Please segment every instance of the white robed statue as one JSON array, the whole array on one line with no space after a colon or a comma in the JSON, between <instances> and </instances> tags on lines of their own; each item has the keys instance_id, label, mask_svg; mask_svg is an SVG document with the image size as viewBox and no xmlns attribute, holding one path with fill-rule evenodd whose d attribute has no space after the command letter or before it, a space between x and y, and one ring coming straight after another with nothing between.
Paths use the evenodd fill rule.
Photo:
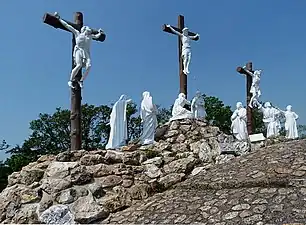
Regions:
<instances>
[{"instance_id":1,"label":"white robed statue","mask_svg":"<svg viewBox=\"0 0 306 225\"><path fill-rule=\"evenodd\" d=\"M263 114L263 121L265 124L267 131L267 138L274 136L278 136L281 128L280 126L280 122L279 115L281 112L277 109L273 107L272 106L270 102L266 102L263 108L261 104L260 103L258 108L260 109Z\"/></svg>"},{"instance_id":2,"label":"white robed statue","mask_svg":"<svg viewBox=\"0 0 306 225\"><path fill-rule=\"evenodd\" d=\"M142 129L142 134L140 138L141 142L141 144L146 145L153 144L154 142L155 130L157 126L157 109L153 102L150 92L146 91L144 92L143 93L143 99L141 103L141 112L140 114L143 128Z\"/></svg>"},{"instance_id":3,"label":"white robed statue","mask_svg":"<svg viewBox=\"0 0 306 225\"><path fill-rule=\"evenodd\" d=\"M204 119L206 114L204 105L205 105L204 99L201 93L202 92L197 91L195 96L192 101L191 105L191 109L194 116L194 118Z\"/></svg>"},{"instance_id":4,"label":"white robed statue","mask_svg":"<svg viewBox=\"0 0 306 225\"><path fill-rule=\"evenodd\" d=\"M247 127L246 121L247 123L247 115L246 110L243 106L241 102L237 102L236 105L236 109L232 115L231 118L232 123L231 125L231 129L233 134L237 140L247 140L248 136Z\"/></svg>"},{"instance_id":5,"label":"white robed statue","mask_svg":"<svg viewBox=\"0 0 306 225\"><path fill-rule=\"evenodd\" d=\"M186 101L186 97L184 93L180 93L175 101L172 111L172 118L170 118L170 121L181 119L189 118L193 118L193 116L192 112L184 108L185 105L190 105L190 103L187 99Z\"/></svg>"},{"instance_id":6,"label":"white robed statue","mask_svg":"<svg viewBox=\"0 0 306 225\"><path fill-rule=\"evenodd\" d=\"M111 126L110 134L108 142L106 146L106 149L116 149L121 147L125 145L128 138L127 125L126 110L128 102L129 103L133 101L130 99L127 100L127 96L122 94L118 101L114 104L110 117L110 128Z\"/></svg>"},{"instance_id":7,"label":"white robed statue","mask_svg":"<svg viewBox=\"0 0 306 225\"><path fill-rule=\"evenodd\" d=\"M284 114L286 120L285 121L286 138L291 139L295 139L299 137L298 132L296 120L299 118L297 114L296 113L292 111L292 107L293 106L289 105L286 107L286 111L281 111L283 110L277 109L283 114Z\"/></svg>"}]
</instances>

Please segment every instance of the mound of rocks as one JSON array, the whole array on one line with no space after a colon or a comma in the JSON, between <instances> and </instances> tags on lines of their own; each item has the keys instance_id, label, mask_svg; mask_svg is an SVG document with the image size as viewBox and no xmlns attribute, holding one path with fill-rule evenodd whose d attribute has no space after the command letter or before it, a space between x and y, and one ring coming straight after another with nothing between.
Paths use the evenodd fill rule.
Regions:
<instances>
[{"instance_id":1,"label":"mound of rocks","mask_svg":"<svg viewBox=\"0 0 306 225\"><path fill-rule=\"evenodd\" d=\"M235 225L239 224L248 225L261 225L292 224L301 225L305 223L306 219L306 140L295 140L276 144L264 148L241 157L238 157L226 163L213 166L209 172L200 172L198 175L190 177L183 182L177 184L171 189L161 194L157 194L121 212L113 214L101 223L124 224L130 223L143 224L192 224L221 225Z\"/></svg>"},{"instance_id":2,"label":"mound of rocks","mask_svg":"<svg viewBox=\"0 0 306 225\"><path fill-rule=\"evenodd\" d=\"M120 151L108 150L87 151L83 150L61 153L56 156L50 155L42 156L37 162L31 163L21 170L10 175L8 181L8 187L0 193L0 223L44 223L48 224L55 223L61 224L68 223L97 223L105 219L111 214L125 209L155 194L166 190L189 177L210 169L213 164L219 164L251 151L248 143L235 141L232 136L223 134L217 127L208 126L204 120L190 120L173 121L157 129L157 142L150 146L142 146L132 145L124 147Z\"/></svg>"}]
</instances>

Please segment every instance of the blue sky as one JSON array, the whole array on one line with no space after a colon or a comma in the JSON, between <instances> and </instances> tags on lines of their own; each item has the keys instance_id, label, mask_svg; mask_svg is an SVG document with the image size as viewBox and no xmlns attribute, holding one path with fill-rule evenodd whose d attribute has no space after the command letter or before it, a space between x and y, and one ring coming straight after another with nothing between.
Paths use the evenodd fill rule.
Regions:
<instances>
[{"instance_id":1,"label":"blue sky","mask_svg":"<svg viewBox=\"0 0 306 225\"><path fill-rule=\"evenodd\" d=\"M177 16L182 13L185 17L185 24L192 31L200 34L200 41L192 43L192 62L190 66L191 73L189 77L189 98L199 89L206 94L217 96L228 105L235 106L236 101L245 101L245 78L235 72L236 67L252 60L254 68L263 69L262 82L262 100L268 100L282 108L289 104L293 104L293 110L301 116L299 123L306 124L305 89L306 78L304 66L306 62L306 30L303 24L306 19L306 1L302 0L289 1L285 0L194 0L190 1L176 0L46 0L33 0L23 1L12 0L1 2L1 11L0 18L3 22L1 26L1 84L0 139L5 139L10 144L21 144L30 133L29 122L37 118L40 112L53 113L56 107L69 108L69 91L67 84L71 67L71 35L67 32L55 29L43 23L42 18L45 12L59 12L62 18L72 21L74 11L83 11L85 24L95 28L101 28L108 34L105 43L92 43L92 69L86 82L83 94L84 103L99 105L114 103L124 92L136 102L140 102L142 92L146 90L150 91L156 103L167 107L172 104L177 96L179 87L178 68L177 37L161 31L161 25L165 23L177 26ZM6 156L1 152L0 159Z\"/></svg>"}]
</instances>

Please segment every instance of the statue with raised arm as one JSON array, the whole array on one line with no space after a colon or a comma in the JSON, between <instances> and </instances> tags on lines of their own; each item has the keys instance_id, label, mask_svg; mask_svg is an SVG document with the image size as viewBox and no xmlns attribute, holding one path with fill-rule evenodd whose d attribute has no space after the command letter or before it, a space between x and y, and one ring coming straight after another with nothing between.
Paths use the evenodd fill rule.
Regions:
<instances>
[{"instance_id":1,"label":"statue with raised arm","mask_svg":"<svg viewBox=\"0 0 306 225\"><path fill-rule=\"evenodd\" d=\"M286 138L291 139L295 139L299 137L298 132L296 120L299 118L297 114L296 113L292 111L292 107L293 106L289 105L286 107L286 111L284 111L276 107L285 117L285 124Z\"/></svg>"},{"instance_id":2,"label":"statue with raised arm","mask_svg":"<svg viewBox=\"0 0 306 225\"><path fill-rule=\"evenodd\" d=\"M171 25L166 25L172 32L176 34L181 38L182 46L182 54L181 56L183 60L183 71L186 75L190 73L189 70L189 66L191 59L191 47L190 40L199 37L199 33L194 36L190 36L188 35L189 29L186 27L182 29L182 33L179 32L172 28Z\"/></svg>"},{"instance_id":3,"label":"statue with raised arm","mask_svg":"<svg viewBox=\"0 0 306 225\"><path fill-rule=\"evenodd\" d=\"M251 76L252 76L252 83L251 87L250 92L252 95L249 105L250 108L253 108L254 106L258 106L259 102L258 100L261 95L260 84L260 80L262 71L260 70L255 70L254 73L246 69L246 66L243 66L244 70Z\"/></svg>"},{"instance_id":4,"label":"statue with raised arm","mask_svg":"<svg viewBox=\"0 0 306 225\"><path fill-rule=\"evenodd\" d=\"M76 76L80 69L85 68L85 72L81 78L78 82L80 87L83 88L83 81L85 80L89 73L91 66L91 61L90 52L91 42L93 38L98 39L101 35L104 32L100 29L99 28L99 33L94 35L91 30L88 26L83 26L80 31L77 30L61 19L58 13L57 12L53 14L55 15L64 27L74 34L76 42L76 44L73 51L73 55L75 66L72 70L68 84L69 87L74 88L72 81L74 81Z\"/></svg>"},{"instance_id":5,"label":"statue with raised arm","mask_svg":"<svg viewBox=\"0 0 306 225\"><path fill-rule=\"evenodd\" d=\"M280 121L279 116L281 112L277 108L273 107L272 106L270 102L265 102L264 106L263 107L260 103L258 107L258 108L263 114L263 121L265 124L267 131L266 137L269 138L269 137L278 136L281 128L280 125Z\"/></svg>"}]
</instances>

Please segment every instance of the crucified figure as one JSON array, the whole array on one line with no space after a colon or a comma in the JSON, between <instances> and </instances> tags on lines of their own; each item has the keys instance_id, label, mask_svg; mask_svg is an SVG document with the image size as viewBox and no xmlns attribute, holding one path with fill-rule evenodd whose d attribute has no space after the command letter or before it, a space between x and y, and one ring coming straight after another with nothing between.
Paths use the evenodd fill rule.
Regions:
<instances>
[{"instance_id":1,"label":"crucified figure","mask_svg":"<svg viewBox=\"0 0 306 225\"><path fill-rule=\"evenodd\" d=\"M62 25L75 35L76 44L73 51L73 55L75 66L72 70L71 72L70 79L68 82L68 86L74 89L75 88L73 85L72 81L74 81L76 76L80 69L85 68L85 72L81 78L78 82L80 87L83 88L83 81L85 80L89 73L91 66L90 48L91 44L92 38L98 39L101 35L103 33L102 29L98 29L99 33L94 35L91 30L88 26L84 26L82 27L80 32L61 19L58 13L53 14L58 18Z\"/></svg>"},{"instance_id":2,"label":"crucified figure","mask_svg":"<svg viewBox=\"0 0 306 225\"><path fill-rule=\"evenodd\" d=\"M182 33L179 32L172 28L171 25L166 25L172 32L180 36L182 44L182 54L181 56L183 60L183 71L186 75L190 73L189 70L189 66L191 59L191 50L190 39L195 39L200 36L198 35L200 34L193 35L195 36L190 36L188 35L189 29L186 27L182 29Z\"/></svg>"},{"instance_id":3,"label":"crucified figure","mask_svg":"<svg viewBox=\"0 0 306 225\"><path fill-rule=\"evenodd\" d=\"M258 99L261 95L260 85L260 81L262 70L255 70L254 73L246 69L246 66L243 66L244 70L251 76L252 76L252 83L251 87L250 92L252 95L251 99L250 100L249 107L252 108L254 107L252 106L258 106L259 102L258 103Z\"/></svg>"}]
</instances>

